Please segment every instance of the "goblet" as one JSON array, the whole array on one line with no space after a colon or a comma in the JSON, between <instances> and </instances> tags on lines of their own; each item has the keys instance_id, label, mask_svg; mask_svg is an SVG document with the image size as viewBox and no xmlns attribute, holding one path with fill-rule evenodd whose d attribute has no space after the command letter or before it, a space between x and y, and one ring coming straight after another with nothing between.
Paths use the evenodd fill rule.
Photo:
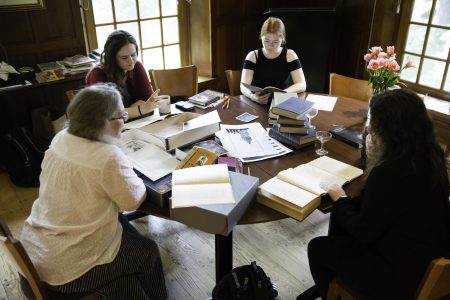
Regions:
<instances>
[{"instance_id":1,"label":"goblet","mask_svg":"<svg viewBox=\"0 0 450 300\"><path fill-rule=\"evenodd\" d=\"M314 118L318 113L318 109L317 109L313 107L305 114L308 119L307 122L307 128L315 129L316 128L311 122L313 117Z\"/></svg>"},{"instance_id":2,"label":"goblet","mask_svg":"<svg viewBox=\"0 0 450 300\"><path fill-rule=\"evenodd\" d=\"M321 146L320 148L316 150L316 154L323 156L329 153L328 152L328 151L323 148L324 143L330 140L332 137L331 133L328 131L317 131L316 134L316 138L321 142Z\"/></svg>"}]
</instances>

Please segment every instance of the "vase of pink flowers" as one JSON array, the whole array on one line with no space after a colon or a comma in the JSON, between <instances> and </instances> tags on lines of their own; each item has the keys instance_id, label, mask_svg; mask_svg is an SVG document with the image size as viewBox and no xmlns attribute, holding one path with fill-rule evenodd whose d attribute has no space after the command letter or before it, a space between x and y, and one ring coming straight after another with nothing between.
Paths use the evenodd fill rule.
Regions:
<instances>
[{"instance_id":1,"label":"vase of pink flowers","mask_svg":"<svg viewBox=\"0 0 450 300\"><path fill-rule=\"evenodd\" d=\"M396 60L395 46L388 46L385 52L381 46L376 46L371 48L370 48L368 53L364 55L364 59L367 63L367 71L369 75L369 84L372 88L372 93L377 94L396 86L405 85L400 82L400 78L401 72L405 69L413 67L414 65L412 60L408 60L402 68Z\"/></svg>"}]
</instances>

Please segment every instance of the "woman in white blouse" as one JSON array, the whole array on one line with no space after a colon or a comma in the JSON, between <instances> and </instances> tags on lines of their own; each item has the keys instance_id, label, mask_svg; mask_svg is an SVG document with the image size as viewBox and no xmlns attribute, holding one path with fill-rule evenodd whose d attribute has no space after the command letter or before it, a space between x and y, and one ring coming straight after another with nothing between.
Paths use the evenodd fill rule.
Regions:
<instances>
[{"instance_id":1,"label":"woman in white blouse","mask_svg":"<svg viewBox=\"0 0 450 300\"><path fill-rule=\"evenodd\" d=\"M155 242L139 234L119 212L136 209L146 197L146 189L141 179L136 176L131 164L115 142L119 138L127 117L120 94L112 84L102 84L88 87L80 91L68 107L67 112L69 122L67 128L55 136L44 158L40 180L39 198L34 202L31 213L24 225L21 239L42 280L53 290L67 293L95 291L103 295L105 299L166 299L167 295L159 250Z\"/></svg>"}]
</instances>

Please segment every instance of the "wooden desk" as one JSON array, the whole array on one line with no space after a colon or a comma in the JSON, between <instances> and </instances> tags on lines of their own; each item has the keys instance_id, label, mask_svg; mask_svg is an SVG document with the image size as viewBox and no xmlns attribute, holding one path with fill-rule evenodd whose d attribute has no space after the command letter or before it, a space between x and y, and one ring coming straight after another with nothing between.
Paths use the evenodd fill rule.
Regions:
<instances>
[{"instance_id":1,"label":"wooden desk","mask_svg":"<svg viewBox=\"0 0 450 300\"><path fill-rule=\"evenodd\" d=\"M330 130L334 125L363 126L367 112L367 103L359 100L344 98L338 98L333 112L320 111L317 117L312 120L319 130ZM308 147L293 152L284 156L266 160L245 164L244 174L250 166L252 176L258 177L262 183L275 176L282 170L305 163L317 158L314 147ZM222 109L219 105L217 109L223 124L243 124L234 118L246 111L260 117L256 120L264 127L268 127L268 110L267 106L260 105L243 96L236 96L231 98L229 109ZM227 236L215 235L216 277L216 282L232 269L232 232ZM289 217L284 214L255 202L253 202L237 225L251 224L272 221ZM356 166L361 155L359 150L340 141L332 139L325 145L331 157ZM146 201L139 209L144 213L170 219L170 212L158 207ZM326 213L332 204L325 199L319 208ZM204 113L213 110L196 109L196 113Z\"/></svg>"}]
</instances>

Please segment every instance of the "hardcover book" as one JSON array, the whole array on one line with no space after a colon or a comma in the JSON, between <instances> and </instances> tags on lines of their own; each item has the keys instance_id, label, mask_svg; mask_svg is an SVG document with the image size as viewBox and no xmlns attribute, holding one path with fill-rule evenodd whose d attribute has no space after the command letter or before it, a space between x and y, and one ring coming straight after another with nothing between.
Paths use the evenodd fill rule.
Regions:
<instances>
[{"instance_id":1,"label":"hardcover book","mask_svg":"<svg viewBox=\"0 0 450 300\"><path fill-rule=\"evenodd\" d=\"M342 125L330 130L330 131L334 138L335 138L351 145L358 148L362 148L362 132L356 129L343 125Z\"/></svg>"},{"instance_id":2,"label":"hardcover book","mask_svg":"<svg viewBox=\"0 0 450 300\"><path fill-rule=\"evenodd\" d=\"M176 167L176 169L178 169L194 167L214 164L218 156L215 153L204 148L196 147L196 146L190 150L186 156Z\"/></svg>"},{"instance_id":3,"label":"hardcover book","mask_svg":"<svg viewBox=\"0 0 450 300\"><path fill-rule=\"evenodd\" d=\"M272 101L271 102L269 110L269 119L274 119L278 118L278 115L272 113L271 111L272 107L273 107L279 104L292 97L296 97L299 96L295 93L290 93L286 92L282 93L278 92L274 92Z\"/></svg>"},{"instance_id":4,"label":"hardcover book","mask_svg":"<svg viewBox=\"0 0 450 300\"><path fill-rule=\"evenodd\" d=\"M270 179L261 185L258 192L259 196L258 201L263 204L288 215L298 220L302 220L320 205L321 196L326 194L326 191L320 187L320 182L331 182L342 186L363 174L363 170L326 156L323 156L307 163L300 165L295 168L291 168L281 171L277 176Z\"/></svg>"},{"instance_id":5,"label":"hardcover book","mask_svg":"<svg viewBox=\"0 0 450 300\"><path fill-rule=\"evenodd\" d=\"M281 103L272 107L271 112L278 115L294 119L299 119L309 110L313 107L314 103L300 98L292 97Z\"/></svg>"},{"instance_id":6,"label":"hardcover book","mask_svg":"<svg viewBox=\"0 0 450 300\"><path fill-rule=\"evenodd\" d=\"M293 119L280 116L281 117L278 117L276 124L287 125L296 125L301 126L305 124L307 118L305 117L307 116L303 116L299 119Z\"/></svg>"},{"instance_id":7,"label":"hardcover book","mask_svg":"<svg viewBox=\"0 0 450 300\"><path fill-rule=\"evenodd\" d=\"M305 134L283 133L279 131L279 124L275 124L270 128L268 133L270 137L271 137L286 145L291 148L295 149L299 149L303 147L307 146L315 142L317 138L316 137L316 129L309 129L307 134Z\"/></svg>"},{"instance_id":8,"label":"hardcover book","mask_svg":"<svg viewBox=\"0 0 450 300\"><path fill-rule=\"evenodd\" d=\"M279 88L271 86L268 86L263 88L256 86L255 86L248 84L242 82L243 85L253 93L257 93L258 92L261 94L265 94L275 92L282 93L286 93L285 91Z\"/></svg>"},{"instance_id":9,"label":"hardcover book","mask_svg":"<svg viewBox=\"0 0 450 300\"><path fill-rule=\"evenodd\" d=\"M290 133L303 134L307 134L309 129L308 127L302 126L293 126L283 125L279 125L279 132L282 133Z\"/></svg>"},{"instance_id":10,"label":"hardcover book","mask_svg":"<svg viewBox=\"0 0 450 300\"><path fill-rule=\"evenodd\" d=\"M188 98L188 101L194 104L196 104L202 106L206 106L224 97L224 93L219 92L208 89L196 95L195 95Z\"/></svg>"}]
</instances>

